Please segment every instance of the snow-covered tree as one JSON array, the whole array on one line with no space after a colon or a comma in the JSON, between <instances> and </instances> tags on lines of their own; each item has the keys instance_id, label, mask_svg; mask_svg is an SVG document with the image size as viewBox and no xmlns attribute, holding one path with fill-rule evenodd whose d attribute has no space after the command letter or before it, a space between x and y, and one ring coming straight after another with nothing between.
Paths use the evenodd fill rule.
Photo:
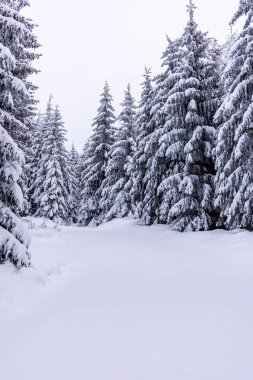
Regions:
<instances>
[{"instance_id":1,"label":"snow-covered tree","mask_svg":"<svg viewBox=\"0 0 253 380\"><path fill-rule=\"evenodd\" d=\"M45 140L46 132L52 128L52 117L53 109L52 100L52 96L50 96L47 106L45 114L38 115L37 122L37 127L34 133L33 138L33 147L32 145L33 153L33 159L31 163L31 178L29 190L30 197L31 213L35 216L40 206L40 199L41 195L44 190L44 186L45 174L44 168L42 168L41 163L43 159L43 155L46 149L46 142Z\"/></svg>"},{"instance_id":2,"label":"snow-covered tree","mask_svg":"<svg viewBox=\"0 0 253 380\"><path fill-rule=\"evenodd\" d=\"M84 210L85 214L85 222L86 224L86 219L91 213L89 210L89 214L87 214L88 210L85 202L84 201L83 194L84 196L85 194L86 200L90 194L91 197L91 193L88 194L88 187L86 187L87 182L88 174L90 168L88 159L91 154L91 152L89 148L89 141L88 139L84 145L83 150L80 156L80 161L78 173L79 177L80 189L79 188L80 194L79 202L78 215L78 222L81 226L83 224L84 218L83 212L81 210L84 205L86 206Z\"/></svg>"},{"instance_id":3,"label":"snow-covered tree","mask_svg":"<svg viewBox=\"0 0 253 380\"><path fill-rule=\"evenodd\" d=\"M73 209L74 205L72 204L73 200L73 195L75 191L75 173L71 169L71 164L69 160L69 154L66 148L65 144L67 140L66 137L67 132L64 125L60 111L57 105L54 111L54 122L53 122L55 134L56 144L58 152L59 162L63 178L64 187L66 190L66 199L67 217L66 222L72 222L74 217L73 213Z\"/></svg>"},{"instance_id":4,"label":"snow-covered tree","mask_svg":"<svg viewBox=\"0 0 253 380\"><path fill-rule=\"evenodd\" d=\"M11 65L8 77L5 77L6 87L0 85L0 115L3 122L3 126L22 150L29 146L31 134L30 130L32 121L35 114L35 108L36 102L34 98L35 85L29 81L29 76L39 71L32 66L33 61L37 59L40 55L35 51L39 46L37 39L34 33L35 24L29 19L24 16L20 12L24 7L29 6L29 2L24 0L2 0L0 3L0 48L2 54L8 56ZM2 78L1 83L4 79L4 73L2 73Z\"/></svg>"},{"instance_id":5,"label":"snow-covered tree","mask_svg":"<svg viewBox=\"0 0 253 380\"><path fill-rule=\"evenodd\" d=\"M19 211L22 216L29 216L32 212L31 198L30 187L32 185L34 176L33 173L38 171L33 169L35 164L37 168L37 161L38 163L37 157L39 157L35 155L35 150L37 154L37 149L35 149L35 145L36 145L35 141L38 141L40 147L41 145L41 140L42 136L40 135L38 140L38 136L40 133L40 128L38 116L32 119L31 118L28 135L29 144L24 148L25 164L23 168L21 177L19 181L23 194L24 198L24 202L23 209Z\"/></svg>"},{"instance_id":6,"label":"snow-covered tree","mask_svg":"<svg viewBox=\"0 0 253 380\"><path fill-rule=\"evenodd\" d=\"M102 221L108 221L114 218L121 218L129 215L132 211L132 204L129 190L131 189L132 181L133 156L135 151L135 135L134 131L135 113L135 109L134 100L131 94L131 89L129 84L125 94L125 98L122 104L123 109L118 118L119 126L116 135L116 140L110 149L108 165L106 169L105 178L102 184L102 196L100 200L100 207L103 214L101 218Z\"/></svg>"},{"instance_id":7,"label":"snow-covered tree","mask_svg":"<svg viewBox=\"0 0 253 380\"><path fill-rule=\"evenodd\" d=\"M70 220L75 223L77 222L78 218L78 210L80 198L80 188L79 177L80 159L79 155L74 145L75 144L72 144L71 149L69 153L69 164L71 177L70 178L71 183L70 184L70 189L71 191L69 195L69 203L68 201L69 208L69 212Z\"/></svg>"},{"instance_id":8,"label":"snow-covered tree","mask_svg":"<svg viewBox=\"0 0 253 380\"><path fill-rule=\"evenodd\" d=\"M59 223L66 223L68 220L68 198L69 194L67 189L68 183L66 183L64 179L63 166L68 166L67 157L67 153L64 147L65 139L65 131L63 127L61 116L58 107L53 110L52 103L52 98L50 97L47 107L46 113L43 121L42 132L43 139L41 142L40 158L38 162L38 171L33 186L33 191L32 200L36 207L35 215L39 217L45 217Z\"/></svg>"},{"instance_id":9,"label":"snow-covered tree","mask_svg":"<svg viewBox=\"0 0 253 380\"><path fill-rule=\"evenodd\" d=\"M159 189L164 198L162 206L166 209L160 211L167 220L167 223L173 223L173 229L178 231L193 230L208 230L214 226L215 218L213 199L214 188L213 184L214 168L212 157L212 152L215 142L216 132L212 125L212 119L219 101L219 88L218 65L214 59L213 54L212 42L206 34L198 30L198 26L194 20L194 12L195 6L191 0L188 6L189 20L182 36L181 40L183 52L183 57L176 73L178 78L170 93L165 105L166 121L166 130L165 141L167 145L166 156L170 163L168 175L161 184Z\"/></svg>"},{"instance_id":10,"label":"snow-covered tree","mask_svg":"<svg viewBox=\"0 0 253 380\"><path fill-rule=\"evenodd\" d=\"M138 219L142 216L143 204L142 202L145 196L145 185L144 180L146 175L147 161L152 157L153 152L146 150L146 144L150 135L154 130L155 125L151 123L151 116L153 93L151 74L151 70L149 68L145 68L144 79L142 86L142 91L141 98L137 112L135 125L136 147L136 152L133 157L132 186L130 192L132 200L132 204L135 210L134 217Z\"/></svg>"},{"instance_id":11,"label":"snow-covered tree","mask_svg":"<svg viewBox=\"0 0 253 380\"><path fill-rule=\"evenodd\" d=\"M230 51L233 45L236 41L238 37L238 34L233 32L232 27L230 33L226 38L226 42L221 46L221 52L220 57L221 55L221 60L220 67L221 65L220 72L223 73L225 71L229 58ZM221 80L226 78L224 78L222 76Z\"/></svg>"},{"instance_id":12,"label":"snow-covered tree","mask_svg":"<svg viewBox=\"0 0 253 380\"><path fill-rule=\"evenodd\" d=\"M30 148L31 152L29 156L29 160L26 164L26 172L29 172L28 181L28 191L29 211L30 215L34 215L36 213L37 207L36 199L33 196L36 189L37 184L35 184L39 168L39 163L41 159L42 155L43 128L44 124L44 115L41 113L39 113L34 120L34 125L35 125L32 137L31 146Z\"/></svg>"},{"instance_id":13,"label":"snow-covered tree","mask_svg":"<svg viewBox=\"0 0 253 380\"><path fill-rule=\"evenodd\" d=\"M18 180L21 174L24 157L22 153L4 128L0 125L0 185L0 264L8 261L12 262L18 269L22 266L29 266L30 262L30 256L28 250L30 242L28 231L23 223L16 214L16 210L22 208L23 200L23 195L20 187L18 184Z\"/></svg>"},{"instance_id":14,"label":"snow-covered tree","mask_svg":"<svg viewBox=\"0 0 253 380\"><path fill-rule=\"evenodd\" d=\"M247 17L242 31L234 41L230 50L226 67L223 76L222 81L225 87L225 96L221 106L216 115L216 121L219 126L218 140L215 152L217 173L216 178L216 193L215 202L220 214L219 226L224 226L228 229L240 228L253 229L253 139L252 131L253 109L253 0L241 0L237 11L232 20L232 25L242 16Z\"/></svg>"},{"instance_id":15,"label":"snow-covered tree","mask_svg":"<svg viewBox=\"0 0 253 380\"><path fill-rule=\"evenodd\" d=\"M148 225L158 222L159 223L163 222L160 213L161 198L158 192L159 186L166 175L169 167L166 156L166 148L164 142L164 138L166 134L166 114L164 111L164 106L172 88L178 78L175 74L180 62L181 52L179 40L173 41L167 38L168 45L162 57L163 61L162 64L163 72L155 78L155 84L153 90L153 94L151 102L150 121L151 131L154 130L145 138L145 148L146 156L148 159L146 163L146 173L143 180L144 193L144 197L139 205L139 215L141 224Z\"/></svg>"},{"instance_id":16,"label":"snow-covered tree","mask_svg":"<svg viewBox=\"0 0 253 380\"><path fill-rule=\"evenodd\" d=\"M22 222L18 217L19 212L23 209L24 200L21 188L19 184L22 174L22 168L24 165L24 156L17 146L22 147L25 140L28 139L27 130L25 123L26 119L31 116L29 109L34 104L32 95L33 85L27 81L28 76L36 71L32 66L32 62L39 56L33 50L38 47L37 38L33 33L34 25L31 20L29 20L19 13L24 6L28 5L28 1L14 0L6 0L0 2L0 64L1 68L0 79L0 117L1 121L0 130L0 227L1 231L0 244L0 264L8 260L18 267L24 266L28 266L30 262L30 257L28 252L29 240L28 234Z\"/></svg>"},{"instance_id":17,"label":"snow-covered tree","mask_svg":"<svg viewBox=\"0 0 253 380\"><path fill-rule=\"evenodd\" d=\"M112 97L110 93L110 89L107 81L101 96L100 105L98 109L98 114L94 121L93 126L94 126L93 133L89 140L87 149L85 155L85 161L83 164L84 168L82 180L81 198L79 214L79 223L84 226L91 224L97 224L101 223L102 211L99 203L102 195L102 184L105 178L106 169L108 164L110 150L115 138L115 131L114 124L115 120L114 111L112 104Z\"/></svg>"}]
</instances>

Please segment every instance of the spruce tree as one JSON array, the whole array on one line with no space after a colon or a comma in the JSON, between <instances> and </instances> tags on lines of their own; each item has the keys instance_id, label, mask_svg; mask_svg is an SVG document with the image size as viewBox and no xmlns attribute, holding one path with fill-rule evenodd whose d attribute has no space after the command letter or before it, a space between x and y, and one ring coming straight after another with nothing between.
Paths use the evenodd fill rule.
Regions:
<instances>
[{"instance_id":1,"label":"spruce tree","mask_svg":"<svg viewBox=\"0 0 253 380\"><path fill-rule=\"evenodd\" d=\"M0 264L10 260L17 268L30 265L30 256L28 251L28 247L30 242L29 234L24 225L17 215L17 209L22 208L23 202L23 195L20 187L18 184L18 179L21 174L24 157L22 153L4 128L0 125L0 160L1 164L0 173L0 236Z\"/></svg>"},{"instance_id":2,"label":"spruce tree","mask_svg":"<svg viewBox=\"0 0 253 380\"><path fill-rule=\"evenodd\" d=\"M89 165L88 158L91 153L89 149L89 141L88 139L84 145L83 150L80 156L80 163L78 173L79 177L80 189L79 188L80 194L79 202L78 215L78 224L81 225L85 225L84 220L86 224L86 217L87 219L88 215L86 212L87 208L83 209L83 212L82 209L84 204L84 200L82 196L85 194L86 197L88 197L88 192L87 194L88 188L86 188L86 187L88 172L90 167ZM91 215L91 212L88 214Z\"/></svg>"},{"instance_id":3,"label":"spruce tree","mask_svg":"<svg viewBox=\"0 0 253 380\"><path fill-rule=\"evenodd\" d=\"M123 109L118 118L119 125L116 136L116 141L112 146L109 153L109 159L105 174L105 178L102 184L102 196L100 202L100 207L102 211L101 221L108 221L117 218L127 217L132 211L132 205L129 191L131 188L133 161L133 156L135 152L135 136L134 132L135 110L134 100L131 94L130 84L125 93L125 98L122 104Z\"/></svg>"},{"instance_id":4,"label":"spruce tree","mask_svg":"<svg viewBox=\"0 0 253 380\"><path fill-rule=\"evenodd\" d=\"M80 159L79 155L74 145L75 144L72 144L71 149L69 153L69 163L70 171L71 175L70 180L71 181L70 186L69 203L68 201L69 209L69 213L70 221L74 223L77 223L78 217L78 210L80 198L80 188L79 177Z\"/></svg>"},{"instance_id":5,"label":"spruce tree","mask_svg":"<svg viewBox=\"0 0 253 380\"><path fill-rule=\"evenodd\" d=\"M22 216L27 216L32 214L32 209L31 198L30 187L32 183L35 161L37 164L37 157L35 154L35 142L37 139L40 131L37 116L28 123L30 124L29 129L29 135L28 139L30 144L24 148L25 164L23 168L21 177L19 182L23 193L24 199L24 204L22 210L19 211ZM38 142L41 147L41 140L42 136L40 136Z\"/></svg>"},{"instance_id":6,"label":"spruce tree","mask_svg":"<svg viewBox=\"0 0 253 380\"><path fill-rule=\"evenodd\" d=\"M226 67L222 78L225 88L225 95L222 104L217 113L215 119L219 127L218 140L215 152L217 173L216 178L216 191L215 202L220 214L218 225L228 229L241 228L253 230L253 172L252 168L253 146L252 128L253 110L252 104L253 94L253 55L252 51L253 43L253 0L241 0L237 11L232 20L233 25L241 16L247 17L242 31L234 41L230 50Z\"/></svg>"},{"instance_id":7,"label":"spruce tree","mask_svg":"<svg viewBox=\"0 0 253 380\"><path fill-rule=\"evenodd\" d=\"M28 5L27 1L15 0L8 0L0 2L0 59L1 69L0 92L0 116L1 120L0 131L0 225L1 232L0 245L0 264L10 260L16 267L27 266L30 264L30 258L28 250L29 242L29 237L25 227L17 215L23 210L24 200L21 188L19 184L22 176L22 168L24 165L24 156L17 144L23 148L22 144L27 138L27 129L24 122L26 117L32 115L28 111L33 102L31 91L34 87L27 80L28 76L36 71L30 64L39 56L31 50L38 47L37 37L33 34L34 25L31 20L26 19L20 12L23 7Z\"/></svg>"},{"instance_id":8,"label":"spruce tree","mask_svg":"<svg viewBox=\"0 0 253 380\"><path fill-rule=\"evenodd\" d=\"M43 144L42 144L44 136L43 135L43 131L44 119L45 115L39 113L34 121L34 125L35 125L32 137L31 146L30 160L26 164L26 171L29 172L28 183L28 191L29 211L30 215L34 215L36 212L38 206L35 198L34 193L38 184L36 182L39 169L39 163L41 159L42 155L42 148Z\"/></svg>"},{"instance_id":9,"label":"spruce tree","mask_svg":"<svg viewBox=\"0 0 253 380\"><path fill-rule=\"evenodd\" d=\"M59 223L68 223L68 193L62 168L64 164L67 165L65 154L64 143L65 142L63 126L60 113L57 106L54 111L52 104L52 98L50 97L43 123L42 130L43 140L40 154L40 158L38 162L38 171L33 186L34 189L32 198L33 202L36 206L35 216L47 218Z\"/></svg>"},{"instance_id":10,"label":"spruce tree","mask_svg":"<svg viewBox=\"0 0 253 380\"><path fill-rule=\"evenodd\" d=\"M83 177L84 179L86 175L86 173L85 175L87 166L86 164L88 147L89 145L89 140L87 140L84 145L82 152L80 156L78 168L77 174L78 176L78 181L80 185L79 192L80 192L80 196L79 201L81 198L81 191L84 187Z\"/></svg>"},{"instance_id":11,"label":"spruce tree","mask_svg":"<svg viewBox=\"0 0 253 380\"><path fill-rule=\"evenodd\" d=\"M166 138L167 147L166 156L170 161L170 168L168 175L159 186L165 200L165 210L162 210L164 219L167 212L167 223L172 223L174 230L180 231L191 230L189 231L207 230L213 227L215 222L215 215L213 203L214 182L214 166L212 156L212 152L215 142L216 131L213 126L212 119L219 101L218 68L211 47L211 42L207 35L198 30L198 26L194 20L194 12L195 6L191 0L188 6L189 20L181 38L182 48L184 53L176 74L178 78L169 96L165 105L167 117L166 122L167 133Z\"/></svg>"},{"instance_id":12,"label":"spruce tree","mask_svg":"<svg viewBox=\"0 0 253 380\"><path fill-rule=\"evenodd\" d=\"M160 211L162 199L158 192L160 184L166 176L169 165L166 155L166 150L164 142L166 133L166 115L164 107L173 86L178 78L175 74L180 62L181 52L179 41L171 41L168 37L167 39L168 45L162 57L163 61L162 64L163 72L155 78L155 84L153 90L153 94L151 102L150 122L151 130L154 130L146 137L146 152L150 152L150 156L146 164L146 174L143 181L144 191L144 197L139 207L140 209L140 218L141 224L148 225L156 222L159 223L163 222Z\"/></svg>"},{"instance_id":13,"label":"spruce tree","mask_svg":"<svg viewBox=\"0 0 253 380\"><path fill-rule=\"evenodd\" d=\"M237 33L234 33L231 26L231 30L229 35L227 36L226 41L221 47L221 52L220 56L221 56L220 68L220 72L223 73L226 69L227 64L229 59L230 51L234 43L237 41L238 37ZM222 84L222 80L226 78L222 74L221 78L221 82ZM223 85L225 88L225 83Z\"/></svg>"},{"instance_id":14,"label":"spruce tree","mask_svg":"<svg viewBox=\"0 0 253 380\"><path fill-rule=\"evenodd\" d=\"M33 149L34 155L33 160L31 164L31 181L29 189L31 209L32 216L36 214L40 206L40 198L44 190L45 172L44 167L42 167L41 163L43 159L43 156L46 150L47 143L45 138L49 131L52 127L53 109L52 100L52 96L50 96L45 113L37 118L37 127L33 137Z\"/></svg>"},{"instance_id":15,"label":"spruce tree","mask_svg":"<svg viewBox=\"0 0 253 380\"><path fill-rule=\"evenodd\" d=\"M142 86L142 90L141 99L138 107L135 124L136 148L136 152L133 158L132 185L130 192L132 201L132 206L135 210L134 217L138 219L141 217L143 208L143 200L145 196L145 180L147 164L148 160L152 157L152 152L146 150L146 144L150 135L154 130L154 126L151 122L151 116L153 93L151 74L151 70L149 68L145 68L144 79Z\"/></svg>"},{"instance_id":16,"label":"spruce tree","mask_svg":"<svg viewBox=\"0 0 253 380\"><path fill-rule=\"evenodd\" d=\"M63 182L65 191L65 205L67 216L65 222L69 223L72 222L75 215L72 214L74 205L72 203L72 196L75 191L74 186L75 188L75 173L71 169L71 164L69 158L69 154L66 148L65 144L67 140L66 136L67 132L64 125L60 111L58 106L56 106L54 112L54 132L58 154L59 159L59 163L63 178Z\"/></svg>"},{"instance_id":17,"label":"spruce tree","mask_svg":"<svg viewBox=\"0 0 253 380\"><path fill-rule=\"evenodd\" d=\"M29 81L29 76L38 73L38 70L32 67L32 62L39 58L40 54L36 53L36 50L39 46L37 38L34 34L35 25L32 21L20 13L24 7L29 6L28 0L2 0L0 4L0 15L1 13L0 27L2 31L0 37L0 43L2 50L7 55L9 51L12 62L11 74L8 80L8 86L13 90L9 93L2 88L2 93L0 101L0 114L3 121L3 126L26 155L26 148L29 147L32 130L32 121L36 111L35 107L37 102L34 98L34 93L37 88L33 83ZM12 112L9 112L10 108Z\"/></svg>"},{"instance_id":18,"label":"spruce tree","mask_svg":"<svg viewBox=\"0 0 253 380\"><path fill-rule=\"evenodd\" d=\"M102 184L104 180L109 158L109 153L115 138L115 134L114 121L115 123L114 109L112 105L112 97L110 93L110 89L107 81L101 96L100 105L98 109L98 114L94 121L93 126L94 126L93 133L89 140L87 150L85 154L85 160L82 181L81 198L79 214L79 223L84 226L91 224L96 225L100 223L103 216L103 211L100 206L100 201L102 194Z\"/></svg>"}]
</instances>

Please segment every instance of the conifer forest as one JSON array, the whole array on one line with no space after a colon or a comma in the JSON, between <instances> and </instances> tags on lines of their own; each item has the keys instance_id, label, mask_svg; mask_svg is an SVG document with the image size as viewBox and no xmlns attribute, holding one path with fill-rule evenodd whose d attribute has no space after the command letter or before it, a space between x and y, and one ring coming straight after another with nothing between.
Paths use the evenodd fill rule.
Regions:
<instances>
[{"instance_id":1,"label":"conifer forest","mask_svg":"<svg viewBox=\"0 0 253 380\"><path fill-rule=\"evenodd\" d=\"M37 64L41 58L41 47L37 32L39 26L23 12L29 5L28 0L0 0L0 265L0 380L7 380L108 380L251 380L253 372L253 305L252 301L253 277L253 0L238 0L236 13L231 12L230 34L223 44L199 26L196 20L202 1L185 0L185 26L180 35L172 40L168 34L158 74L144 64L140 99L134 98L130 82L122 94L120 113L115 111L114 96L106 76L103 89L97 88L99 106L92 122L92 132L80 151L67 140L68 130L56 98L49 94L46 109L41 111L34 78L40 74ZM243 24L241 28L233 27L239 22Z\"/></svg>"}]
</instances>

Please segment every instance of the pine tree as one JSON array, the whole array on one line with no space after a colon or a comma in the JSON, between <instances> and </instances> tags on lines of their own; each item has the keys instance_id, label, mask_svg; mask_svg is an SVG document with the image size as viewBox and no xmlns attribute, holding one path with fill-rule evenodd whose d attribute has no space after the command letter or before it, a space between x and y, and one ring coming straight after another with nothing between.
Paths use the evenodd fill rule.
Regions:
<instances>
[{"instance_id":1,"label":"pine tree","mask_svg":"<svg viewBox=\"0 0 253 380\"><path fill-rule=\"evenodd\" d=\"M17 142L20 148L27 137L25 121L32 114L28 111L34 102L31 93L34 88L32 84L27 81L28 76L36 71L30 64L39 56L31 50L38 47L37 39L33 33L34 25L31 20L26 19L20 12L23 7L28 5L27 1L15 0L1 1L0 8L0 62L1 68L0 91L0 116L1 120L0 133L0 225L1 232L0 245L0 264L10 260L16 267L29 266L30 262L30 256L28 251L29 241L29 237L25 227L18 216L19 212L23 209L24 199L19 183L21 181L22 171L24 164L24 156L16 144Z\"/></svg>"},{"instance_id":2,"label":"pine tree","mask_svg":"<svg viewBox=\"0 0 253 380\"><path fill-rule=\"evenodd\" d=\"M166 157L171 161L168 176L160 185L160 190L167 204L162 212L164 219L167 211L167 223L173 223L173 229L179 231L192 230L207 230L213 227L215 222L215 215L213 203L213 196L214 188L213 184L214 168L212 157L212 152L215 142L216 132L212 124L212 119L219 101L218 68L213 58L213 52L210 39L205 34L198 30L198 27L194 20L194 12L195 6L191 0L188 6L189 20L181 39L184 55L176 74L178 78L168 98L165 106L167 115L166 124L168 131L166 135L167 148Z\"/></svg>"},{"instance_id":3,"label":"pine tree","mask_svg":"<svg viewBox=\"0 0 253 380\"><path fill-rule=\"evenodd\" d=\"M88 213L88 210L84 201L83 194L84 196L85 194L86 200L90 194L91 197L91 193L88 194L88 187L86 187L89 170L90 168L88 159L91 154L91 152L89 148L89 139L84 145L82 153L80 156L80 163L78 173L79 177L80 189L80 195L78 213L78 224L81 225L85 225L86 221L89 215L91 215L91 210L90 212L89 210L89 214L85 212L87 211Z\"/></svg>"},{"instance_id":4,"label":"pine tree","mask_svg":"<svg viewBox=\"0 0 253 380\"><path fill-rule=\"evenodd\" d=\"M48 101L46 110L45 114L40 114L37 120L37 127L33 136L33 145L32 149L34 154L32 163L31 164L31 180L29 190L30 197L31 211L32 215L36 215L37 212L40 206L40 198L44 190L45 172L44 167L42 167L41 163L43 159L43 156L47 148L47 143L44 137L50 132L48 132L52 127L53 110L52 99L51 95Z\"/></svg>"},{"instance_id":5,"label":"pine tree","mask_svg":"<svg viewBox=\"0 0 253 380\"><path fill-rule=\"evenodd\" d=\"M67 223L72 222L74 217L73 212L73 207L72 200L73 202L72 196L75 190L75 181L74 173L71 169L71 164L69 160L69 155L65 145L66 141L67 141L66 136L67 132L64 126L64 123L58 106L55 107L54 114L54 132L58 154L59 160L59 165L62 173L65 192L65 205L67 216L66 220L62 219Z\"/></svg>"},{"instance_id":6,"label":"pine tree","mask_svg":"<svg viewBox=\"0 0 253 380\"><path fill-rule=\"evenodd\" d=\"M58 107L53 110L52 103L52 97L50 97L43 123L42 130L43 137L37 174L33 186L33 194L32 198L33 202L36 206L35 216L48 218L58 223L68 223L68 193L64 179L64 175L62 170L63 164L67 165L65 154L64 144L65 140L64 136L65 132L63 128L61 117Z\"/></svg>"},{"instance_id":7,"label":"pine tree","mask_svg":"<svg viewBox=\"0 0 253 380\"><path fill-rule=\"evenodd\" d=\"M11 262L18 268L30 265L30 257L28 249L30 242L29 234L21 220L20 220L16 214L16 210L22 208L23 200L23 195L20 187L17 181L21 174L22 166L24 158L22 153L4 128L0 125L0 160L1 164L0 171L0 236L0 265L8 260Z\"/></svg>"},{"instance_id":8,"label":"pine tree","mask_svg":"<svg viewBox=\"0 0 253 380\"><path fill-rule=\"evenodd\" d=\"M78 176L78 182L80 185L79 192L80 190L80 197L79 201L81 198L81 189L85 188L84 187L84 183L83 180L85 178L86 174L87 165L86 164L88 147L89 147L89 140L87 140L84 145L82 152L80 156L78 168L77 174Z\"/></svg>"},{"instance_id":9,"label":"pine tree","mask_svg":"<svg viewBox=\"0 0 253 380\"><path fill-rule=\"evenodd\" d=\"M22 210L20 210L20 214L23 216L31 215L32 211L30 188L33 182L32 181L34 169L35 162L38 163L37 155L35 155L35 145L35 141L38 141L39 146L41 146L41 140L42 136L40 134L39 120L35 117L30 122L29 130L28 135L29 144L24 149L25 160L25 164L23 168L21 177L19 183L23 193L24 198L24 202ZM37 164L36 169L35 174L37 171ZM37 138L39 134L39 139Z\"/></svg>"},{"instance_id":10,"label":"pine tree","mask_svg":"<svg viewBox=\"0 0 253 380\"><path fill-rule=\"evenodd\" d=\"M223 73L226 69L226 68L229 58L230 51L233 45L236 41L238 38L238 37L237 33L234 33L231 26L231 30L229 35L227 36L226 41L221 47L221 52L220 56L221 56L220 68L220 72ZM222 76L221 79L221 81L226 78ZM225 86L225 82L223 85Z\"/></svg>"},{"instance_id":11,"label":"pine tree","mask_svg":"<svg viewBox=\"0 0 253 380\"><path fill-rule=\"evenodd\" d=\"M29 156L30 158L29 162L26 163L26 171L29 172L28 183L28 193L29 211L30 215L34 215L36 212L38 206L36 200L34 196L34 192L36 191L36 187L38 184L36 182L39 169L39 163L41 159L42 155L42 142L44 138L43 133L44 119L45 115L39 113L36 117L34 121L34 130L32 136L31 146L30 149L31 151Z\"/></svg>"},{"instance_id":12,"label":"pine tree","mask_svg":"<svg viewBox=\"0 0 253 380\"><path fill-rule=\"evenodd\" d=\"M80 199L80 189L79 176L80 158L78 153L73 143L69 155L69 164L71 175L71 182L70 187L71 191L69 197L69 213L70 219L72 222L77 223L78 217L78 210Z\"/></svg>"},{"instance_id":13,"label":"pine tree","mask_svg":"<svg viewBox=\"0 0 253 380\"><path fill-rule=\"evenodd\" d=\"M164 106L177 77L175 74L180 62L181 52L179 41L171 41L168 37L167 39L168 45L162 57L163 61L162 66L165 70L155 78L155 83L151 103L150 122L151 130L154 130L146 137L146 152L150 152L150 156L146 164L146 174L143 181L144 191L144 197L140 205L140 218L141 224L148 225L155 223L161 223L163 220L160 214L161 203L162 199L159 195L158 190L161 183L166 176L169 165L166 155L166 149L164 146L164 140L166 133L166 114L164 111Z\"/></svg>"},{"instance_id":14,"label":"pine tree","mask_svg":"<svg viewBox=\"0 0 253 380\"><path fill-rule=\"evenodd\" d=\"M222 104L217 113L215 119L219 127L218 140L215 152L217 173L216 178L216 193L215 202L220 214L220 219L218 225L228 229L241 228L253 230L253 189L252 185L253 181L252 161L253 153L252 149L253 145L252 128L253 109L252 105L253 93L253 82L252 78L253 68L253 55L252 51L253 43L253 0L241 0L237 11L232 20L232 24L236 22L241 16L246 16L246 21L242 31L233 43L229 53L228 61L222 78L225 88L225 95Z\"/></svg>"},{"instance_id":15,"label":"pine tree","mask_svg":"<svg viewBox=\"0 0 253 380\"><path fill-rule=\"evenodd\" d=\"M97 225L101 222L102 214L102 210L99 204L102 193L102 184L104 180L109 158L109 154L111 147L114 142L115 134L114 124L115 120L114 111L112 104L112 97L110 93L110 89L108 83L106 82L101 98L97 116L94 121L93 126L94 126L93 133L89 140L87 150L85 154L84 170L82 179L81 200L79 214L79 223L84 226L91 224Z\"/></svg>"},{"instance_id":16,"label":"pine tree","mask_svg":"<svg viewBox=\"0 0 253 380\"><path fill-rule=\"evenodd\" d=\"M134 133L135 111L134 99L131 94L131 89L129 84L125 94L125 98L122 104L123 109L118 118L119 126L117 131L116 140L110 149L108 165L106 169L105 178L102 184L102 196L100 202L100 207L102 211L102 221L109 221L115 218L120 218L128 216L133 211L129 189L131 189L131 179L133 163L132 161L135 150L135 138Z\"/></svg>"},{"instance_id":17,"label":"pine tree","mask_svg":"<svg viewBox=\"0 0 253 380\"><path fill-rule=\"evenodd\" d=\"M3 121L3 126L26 155L26 149L30 144L32 124L32 120L36 113L35 107L37 102L34 98L34 93L37 88L34 84L29 81L29 76L38 73L38 70L32 67L32 62L39 58L40 54L36 53L36 49L40 46L37 41L37 37L33 33L35 25L32 21L20 13L24 7L29 6L28 0L2 0L0 6L0 27L2 31L0 39L0 48L5 54L9 53L13 65L10 69L12 73L8 79L8 87L13 88L10 93L2 88L0 102L0 114ZM9 112L10 108L12 112Z\"/></svg>"},{"instance_id":18,"label":"pine tree","mask_svg":"<svg viewBox=\"0 0 253 380\"><path fill-rule=\"evenodd\" d=\"M146 174L147 161L152 157L152 151L146 151L146 144L150 135L154 131L154 126L151 122L151 116L153 93L151 75L151 71L149 68L145 68L144 79L142 86L142 93L136 117L135 127L136 143L137 147L133 159L134 164L132 174L132 187L130 192L132 200L132 206L135 210L134 216L137 220L141 217L143 209L143 204L142 202L145 196L145 185L144 181Z\"/></svg>"}]
</instances>

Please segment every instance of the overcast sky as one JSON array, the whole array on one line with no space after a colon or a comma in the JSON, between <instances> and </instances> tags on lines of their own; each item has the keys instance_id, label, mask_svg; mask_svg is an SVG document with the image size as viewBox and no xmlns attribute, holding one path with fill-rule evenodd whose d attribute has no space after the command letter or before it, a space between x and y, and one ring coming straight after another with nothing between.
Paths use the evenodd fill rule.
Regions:
<instances>
[{"instance_id":1,"label":"overcast sky","mask_svg":"<svg viewBox=\"0 0 253 380\"><path fill-rule=\"evenodd\" d=\"M73 140L79 151L90 134L92 120L96 115L100 94L106 80L108 80L115 100L114 105L118 113L120 103L122 102L126 86L130 81L134 97L139 97L144 65L152 67L154 75L159 72L161 55L166 45L165 35L174 38L181 34L187 21L186 6L187 0L49 0L30 0L30 8L25 11L38 25L36 32L42 45L41 52L43 56L37 64L41 72L34 80L39 87L37 97L40 101L40 108L43 110L50 93L53 94L55 103L59 104L65 121L70 144ZM196 20L203 31L208 31L222 43L229 33L229 22L240 0L196 0L197 9L196 14Z\"/></svg>"}]
</instances>

